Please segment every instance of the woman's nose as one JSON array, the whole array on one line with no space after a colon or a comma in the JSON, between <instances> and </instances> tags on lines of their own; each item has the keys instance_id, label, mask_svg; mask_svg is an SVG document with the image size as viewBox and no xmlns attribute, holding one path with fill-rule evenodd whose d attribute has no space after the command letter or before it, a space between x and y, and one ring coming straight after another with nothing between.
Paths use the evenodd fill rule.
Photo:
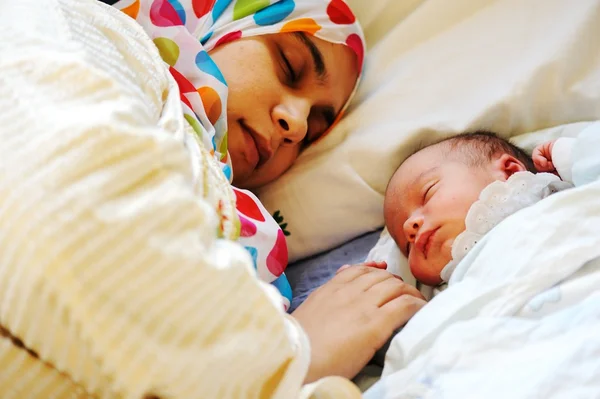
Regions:
<instances>
[{"instance_id":1,"label":"woman's nose","mask_svg":"<svg viewBox=\"0 0 600 399\"><path fill-rule=\"evenodd\" d=\"M412 216L407 219L403 226L404 232L406 238L409 243L413 243L415 240L420 228L423 224L423 216Z\"/></svg>"},{"instance_id":2,"label":"woman's nose","mask_svg":"<svg viewBox=\"0 0 600 399\"><path fill-rule=\"evenodd\" d=\"M287 103L276 106L273 111L273 118L281 140L281 144L296 144L302 141L306 136L308 128L308 118L310 111L310 107L307 101L304 101L299 99L295 101L288 101Z\"/></svg>"}]
</instances>

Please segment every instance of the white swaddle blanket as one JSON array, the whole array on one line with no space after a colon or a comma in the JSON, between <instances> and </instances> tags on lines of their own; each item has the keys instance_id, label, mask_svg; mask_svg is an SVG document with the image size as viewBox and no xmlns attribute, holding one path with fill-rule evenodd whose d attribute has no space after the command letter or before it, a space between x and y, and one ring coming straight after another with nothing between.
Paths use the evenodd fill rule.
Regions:
<instances>
[{"instance_id":1,"label":"white swaddle blanket","mask_svg":"<svg viewBox=\"0 0 600 399\"><path fill-rule=\"evenodd\" d=\"M575 188L558 193L507 218L489 233L459 263L450 279L448 288L437 296L409 322L393 341L387 354L382 380L364 395L368 398L532 398L591 398L600 394L600 297L600 143L600 123L595 123L583 131L574 146L572 171Z\"/></svg>"}]
</instances>

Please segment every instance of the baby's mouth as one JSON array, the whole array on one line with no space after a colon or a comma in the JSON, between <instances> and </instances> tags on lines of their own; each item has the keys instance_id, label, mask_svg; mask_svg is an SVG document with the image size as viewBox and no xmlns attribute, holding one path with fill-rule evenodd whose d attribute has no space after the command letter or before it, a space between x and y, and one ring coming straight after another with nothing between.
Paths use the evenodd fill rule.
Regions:
<instances>
[{"instance_id":1,"label":"baby's mouth","mask_svg":"<svg viewBox=\"0 0 600 399\"><path fill-rule=\"evenodd\" d=\"M419 234L415 243L416 247L423 253L425 259L427 259L429 251L433 242L434 242L435 235L439 229L439 226L438 228L430 230L424 232Z\"/></svg>"}]
</instances>

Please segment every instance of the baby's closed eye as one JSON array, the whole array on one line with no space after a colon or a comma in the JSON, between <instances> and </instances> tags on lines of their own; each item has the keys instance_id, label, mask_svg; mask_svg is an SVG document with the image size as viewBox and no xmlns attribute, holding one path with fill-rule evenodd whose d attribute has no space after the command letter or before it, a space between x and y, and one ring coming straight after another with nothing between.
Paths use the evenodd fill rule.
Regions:
<instances>
[{"instance_id":1,"label":"baby's closed eye","mask_svg":"<svg viewBox=\"0 0 600 399\"><path fill-rule=\"evenodd\" d=\"M424 193L423 198L423 203L427 203L431 197L434 193L433 187L434 188L437 184L437 182L432 182L432 183L428 185Z\"/></svg>"}]
</instances>

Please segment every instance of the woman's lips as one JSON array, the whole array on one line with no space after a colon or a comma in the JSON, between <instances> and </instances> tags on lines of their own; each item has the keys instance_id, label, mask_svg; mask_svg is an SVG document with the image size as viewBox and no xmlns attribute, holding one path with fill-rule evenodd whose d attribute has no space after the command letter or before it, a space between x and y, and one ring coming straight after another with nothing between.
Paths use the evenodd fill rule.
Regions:
<instances>
[{"instance_id":1,"label":"woman's lips","mask_svg":"<svg viewBox=\"0 0 600 399\"><path fill-rule=\"evenodd\" d=\"M249 150L246 154L248 162L249 162L257 168L265 164L272 156L273 152L266 139L259 134L242 120L239 123L244 133L246 145Z\"/></svg>"},{"instance_id":2,"label":"woman's lips","mask_svg":"<svg viewBox=\"0 0 600 399\"><path fill-rule=\"evenodd\" d=\"M258 150L258 146L253 136L251 131L241 121L240 124L243 133L245 145L244 148L244 154L246 159L249 164L255 167L259 164L260 160L260 155Z\"/></svg>"}]
</instances>

